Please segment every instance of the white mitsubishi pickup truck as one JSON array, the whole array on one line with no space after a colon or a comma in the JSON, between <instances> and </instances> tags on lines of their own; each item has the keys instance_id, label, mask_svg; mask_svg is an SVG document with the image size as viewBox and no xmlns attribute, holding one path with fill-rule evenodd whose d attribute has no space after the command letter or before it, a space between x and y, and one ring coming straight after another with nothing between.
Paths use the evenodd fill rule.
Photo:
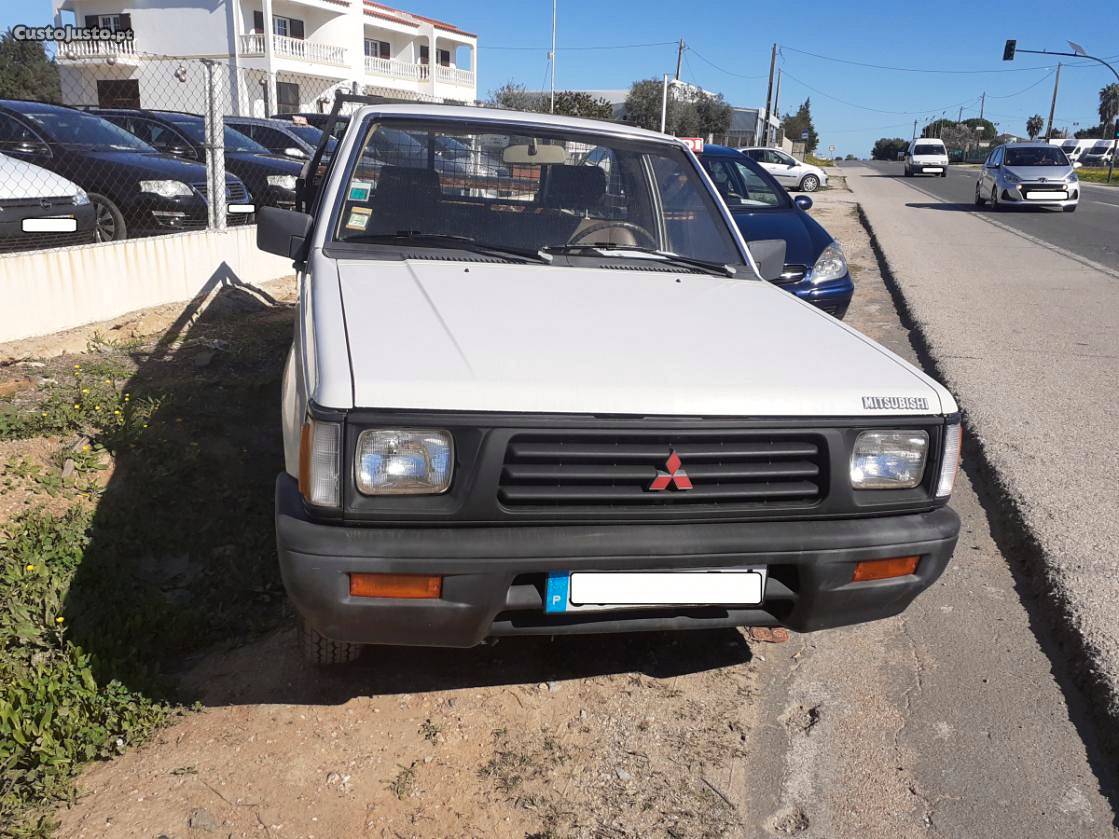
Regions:
<instances>
[{"instance_id":1,"label":"white mitsubishi pickup truck","mask_svg":"<svg viewBox=\"0 0 1119 839\"><path fill-rule=\"evenodd\" d=\"M779 625L806 632L898 614L943 572L957 540L959 517L946 506L958 467L962 428L956 403L943 386L851 328L761 279L758 266L700 163L682 141L620 124L478 108L418 104L361 106L325 168L318 153L303 171L302 212L266 208L259 213L258 247L293 259L299 274L299 309L281 399L287 465L276 481L276 527L281 575L303 626L304 652L318 664L349 661L367 644L465 647L506 636Z\"/></svg>"}]
</instances>

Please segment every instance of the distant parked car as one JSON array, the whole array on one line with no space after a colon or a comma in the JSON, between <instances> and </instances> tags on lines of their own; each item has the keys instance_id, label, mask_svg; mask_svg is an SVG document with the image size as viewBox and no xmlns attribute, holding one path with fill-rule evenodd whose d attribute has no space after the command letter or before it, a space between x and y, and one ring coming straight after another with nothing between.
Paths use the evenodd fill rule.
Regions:
<instances>
[{"instance_id":1,"label":"distant parked car","mask_svg":"<svg viewBox=\"0 0 1119 839\"><path fill-rule=\"evenodd\" d=\"M1074 212L1078 204L1080 184L1075 168L1081 165L1071 163L1060 147L1043 142L1027 142L1002 145L992 151L982 167L975 188L975 205L982 206L989 201L993 210L999 210L1007 206L1024 206L1028 205L1058 207L1069 213Z\"/></svg>"},{"instance_id":2,"label":"distant parked car","mask_svg":"<svg viewBox=\"0 0 1119 839\"><path fill-rule=\"evenodd\" d=\"M786 242L785 264L780 276L769 281L839 318L843 319L853 295L854 288L841 247L822 226L805 211L813 205L810 197L801 195L792 200L785 190L758 164L742 153L730 148L708 144L699 156L747 242L782 239Z\"/></svg>"},{"instance_id":3,"label":"distant parked car","mask_svg":"<svg viewBox=\"0 0 1119 839\"><path fill-rule=\"evenodd\" d=\"M226 168L244 181L260 206L275 206L289 209L294 208L296 181L301 169L301 161L271 154L268 149L226 125L223 134ZM205 161L205 128L203 116L170 111L130 109L95 109L90 110L123 128L161 151L199 161Z\"/></svg>"},{"instance_id":4,"label":"distant parked car","mask_svg":"<svg viewBox=\"0 0 1119 839\"><path fill-rule=\"evenodd\" d=\"M906 153L905 162L905 176L910 177L920 174L929 174L942 177L947 177L949 163L948 152L942 140L935 138L922 138L911 142Z\"/></svg>"},{"instance_id":5,"label":"distant parked car","mask_svg":"<svg viewBox=\"0 0 1119 839\"><path fill-rule=\"evenodd\" d=\"M245 135L266 148L272 154L285 156L299 160L309 159L314 152L323 134L323 130L310 124L277 119L233 116L224 117L225 125ZM330 136L323 151L325 156L332 154L337 144L337 139Z\"/></svg>"},{"instance_id":6,"label":"distant parked car","mask_svg":"<svg viewBox=\"0 0 1119 839\"><path fill-rule=\"evenodd\" d=\"M1079 159L1084 166L1094 167L1107 166L1111 161L1114 151L1114 144L1112 140L1098 140L1093 145L1082 152Z\"/></svg>"},{"instance_id":7,"label":"distant parked car","mask_svg":"<svg viewBox=\"0 0 1119 839\"><path fill-rule=\"evenodd\" d=\"M294 113L292 114L275 114L270 118L278 120L291 122L295 124L307 124L325 131L331 115L327 113ZM344 134L349 123L349 116L340 113L336 118L332 134L335 138L340 139Z\"/></svg>"},{"instance_id":8,"label":"distant parked car","mask_svg":"<svg viewBox=\"0 0 1119 839\"><path fill-rule=\"evenodd\" d=\"M798 160L782 150L762 147L747 147L739 150L756 162L786 188L799 191L812 192L827 185L827 175L821 168Z\"/></svg>"},{"instance_id":9,"label":"distant parked car","mask_svg":"<svg viewBox=\"0 0 1119 839\"><path fill-rule=\"evenodd\" d=\"M113 241L138 236L206 228L208 217L206 168L200 163L162 154L135 136L95 114L63 106L34 101L0 99L0 152L58 173L85 189L95 210L95 230L97 241ZM230 202L250 202L253 198L239 177L227 172L226 189ZM230 224L246 223L252 216L247 203L236 213L237 204L231 203Z\"/></svg>"},{"instance_id":10,"label":"distant parked car","mask_svg":"<svg viewBox=\"0 0 1119 839\"><path fill-rule=\"evenodd\" d=\"M0 154L0 250L7 251L92 243L95 237L94 208L85 191L76 184L53 172L18 159Z\"/></svg>"}]
</instances>

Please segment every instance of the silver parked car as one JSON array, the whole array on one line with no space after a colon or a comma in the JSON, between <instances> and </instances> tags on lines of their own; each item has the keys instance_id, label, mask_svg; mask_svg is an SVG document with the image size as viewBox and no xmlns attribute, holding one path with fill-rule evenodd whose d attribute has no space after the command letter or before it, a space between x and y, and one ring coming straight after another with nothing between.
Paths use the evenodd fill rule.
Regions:
<instances>
[{"instance_id":1,"label":"silver parked car","mask_svg":"<svg viewBox=\"0 0 1119 839\"><path fill-rule=\"evenodd\" d=\"M827 176L823 169L796 159L782 150L763 147L747 147L738 149L754 160L788 190L810 192L827 186Z\"/></svg>"},{"instance_id":2,"label":"silver parked car","mask_svg":"<svg viewBox=\"0 0 1119 839\"><path fill-rule=\"evenodd\" d=\"M1065 212L1074 212L1078 203L1080 184L1075 170L1081 164L1070 162L1062 149L1058 146L1042 142L1023 142L1002 145L992 151L983 165L975 189L975 204L981 206L990 201L992 208L997 210L1009 205L1021 206L1028 205L1059 207Z\"/></svg>"}]
</instances>

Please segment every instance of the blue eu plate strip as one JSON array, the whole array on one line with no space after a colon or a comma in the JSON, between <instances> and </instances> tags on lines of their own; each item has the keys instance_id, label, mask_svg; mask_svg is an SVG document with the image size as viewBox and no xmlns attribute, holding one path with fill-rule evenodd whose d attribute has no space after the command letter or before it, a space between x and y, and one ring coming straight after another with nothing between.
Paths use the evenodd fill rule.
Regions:
<instances>
[{"instance_id":1,"label":"blue eu plate strip","mask_svg":"<svg viewBox=\"0 0 1119 839\"><path fill-rule=\"evenodd\" d=\"M562 613L567 610L569 590L569 572L548 572L545 595L545 613Z\"/></svg>"}]
</instances>

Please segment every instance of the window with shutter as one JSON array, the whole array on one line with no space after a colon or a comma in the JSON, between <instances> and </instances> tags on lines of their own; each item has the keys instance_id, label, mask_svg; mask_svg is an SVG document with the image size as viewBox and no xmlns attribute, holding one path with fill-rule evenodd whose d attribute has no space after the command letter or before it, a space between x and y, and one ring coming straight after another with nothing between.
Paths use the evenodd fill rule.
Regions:
<instances>
[{"instance_id":1,"label":"window with shutter","mask_svg":"<svg viewBox=\"0 0 1119 839\"><path fill-rule=\"evenodd\" d=\"M119 26L120 30L126 31L132 29L131 19L130 14L121 14L119 17Z\"/></svg>"},{"instance_id":2,"label":"window with shutter","mask_svg":"<svg viewBox=\"0 0 1119 839\"><path fill-rule=\"evenodd\" d=\"M297 19L289 19L289 36L296 39L303 40L305 36L304 33L304 21Z\"/></svg>"},{"instance_id":3,"label":"window with shutter","mask_svg":"<svg viewBox=\"0 0 1119 839\"><path fill-rule=\"evenodd\" d=\"M438 63L442 66L449 67L451 63L451 55L449 50L443 50L441 49L437 51Z\"/></svg>"},{"instance_id":4,"label":"window with shutter","mask_svg":"<svg viewBox=\"0 0 1119 839\"><path fill-rule=\"evenodd\" d=\"M262 11L253 11L253 34L260 34L264 32L264 19Z\"/></svg>"}]
</instances>

